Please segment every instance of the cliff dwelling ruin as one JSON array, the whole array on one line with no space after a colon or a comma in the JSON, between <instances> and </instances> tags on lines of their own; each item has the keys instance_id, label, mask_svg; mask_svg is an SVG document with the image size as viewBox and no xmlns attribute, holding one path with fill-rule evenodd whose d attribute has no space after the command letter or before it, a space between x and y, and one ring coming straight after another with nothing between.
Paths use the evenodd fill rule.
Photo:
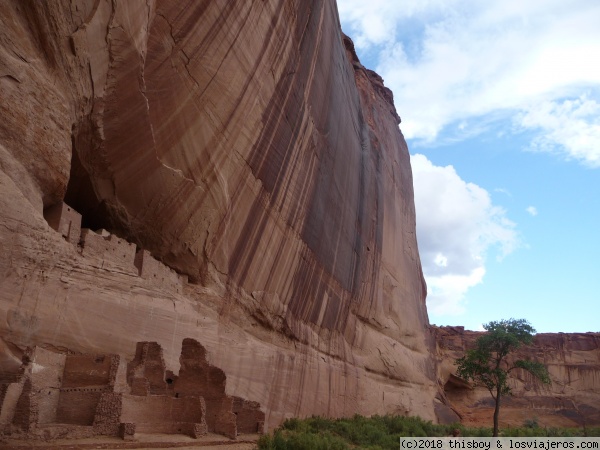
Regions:
<instances>
[{"instance_id":1,"label":"cliff dwelling ruin","mask_svg":"<svg viewBox=\"0 0 600 450\"><path fill-rule=\"evenodd\" d=\"M433 422L485 419L469 410L480 408L482 396L452 378L453 361L470 337L457 330L432 330L427 314L425 285L417 242L413 179L409 153L392 96L381 77L361 65L351 40L342 34L335 0L267 0L186 2L143 0L93 0L38 1L0 0L0 377L0 432L29 439L107 435L128 438L151 430L196 436L212 432L228 436L274 429L290 417L410 414ZM545 398L561 396L560 415L551 400L544 407L548 417L562 424L581 423L568 417L575 407L598 422L600 336L550 336L532 356L552 358L555 391L529 391L530 404L512 408L525 416ZM528 380L514 381L525 393Z\"/></svg>"},{"instance_id":2,"label":"cliff dwelling ruin","mask_svg":"<svg viewBox=\"0 0 600 450\"><path fill-rule=\"evenodd\" d=\"M23 364L14 373L2 373L0 380L0 434L27 439L84 438L98 435L119 436L125 439L132 439L136 433L184 434L197 438L211 432L224 435L232 439L243 433L259 433L263 432L265 415L258 403L226 394L226 377L223 371L207 362L204 346L192 339L185 339L182 344L180 361L181 367L177 375L166 369L161 346L154 342L141 342L137 345L135 358L127 363L117 355L104 354L100 355L80 354L39 347L27 348L22 357Z\"/></svg>"}]
</instances>

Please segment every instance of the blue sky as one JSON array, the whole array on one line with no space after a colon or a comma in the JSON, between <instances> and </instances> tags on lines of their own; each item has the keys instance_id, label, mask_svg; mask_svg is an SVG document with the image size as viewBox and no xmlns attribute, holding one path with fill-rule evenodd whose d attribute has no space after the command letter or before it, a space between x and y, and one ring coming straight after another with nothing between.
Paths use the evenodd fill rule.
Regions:
<instances>
[{"instance_id":1,"label":"blue sky","mask_svg":"<svg viewBox=\"0 0 600 450\"><path fill-rule=\"evenodd\" d=\"M409 145L414 179L419 247L428 289L429 322L440 325L463 325L469 329L480 329L483 323L504 318L527 318L539 332L573 332L600 331L600 230L600 9L600 2L593 0L509 0L484 2L471 0L337 0L343 31L353 39L362 64L377 71L394 93L396 107L403 121L400 127Z\"/></svg>"}]
</instances>

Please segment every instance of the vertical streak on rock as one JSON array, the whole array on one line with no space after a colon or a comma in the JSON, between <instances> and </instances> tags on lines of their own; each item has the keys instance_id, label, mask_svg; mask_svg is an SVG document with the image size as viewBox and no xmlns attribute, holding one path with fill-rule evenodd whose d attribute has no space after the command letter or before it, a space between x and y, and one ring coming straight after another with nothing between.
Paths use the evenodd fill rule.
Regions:
<instances>
[{"instance_id":1,"label":"vertical streak on rock","mask_svg":"<svg viewBox=\"0 0 600 450\"><path fill-rule=\"evenodd\" d=\"M432 401L437 389L427 340L423 282L416 247L410 163L390 95L377 75L363 68L343 44L334 0L253 0L243 1L119 0L35 2L6 1L0 8L0 36L6 36L12 52L0 51L10 69L0 80L0 111L10 127L0 123L0 181L2 212L0 235L11 257L1 263L0 312L19 319L0 326L0 332L23 345L43 342L84 351L91 349L126 354L138 340L162 343L166 362L176 363L179 341L191 337L205 341L207 352L226 372L233 393L262 402L271 427L290 415L410 412L434 419ZM135 276L135 267L112 265L109 258L96 258L63 241L43 221L42 206L61 200L66 188L90 225L109 228L202 285L185 284L177 292ZM28 28L22 3L41 17ZM47 61L39 54L54 51Z\"/></svg>"}]
</instances>

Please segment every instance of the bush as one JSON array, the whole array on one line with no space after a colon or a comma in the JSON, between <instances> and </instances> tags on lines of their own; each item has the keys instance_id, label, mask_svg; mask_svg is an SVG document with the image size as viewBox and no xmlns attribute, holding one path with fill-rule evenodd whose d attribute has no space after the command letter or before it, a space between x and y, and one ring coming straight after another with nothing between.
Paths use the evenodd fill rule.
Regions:
<instances>
[{"instance_id":1,"label":"bush","mask_svg":"<svg viewBox=\"0 0 600 450\"><path fill-rule=\"evenodd\" d=\"M532 419L528 419L524 421L523 426L523 427L528 428L538 428L539 426L536 416Z\"/></svg>"},{"instance_id":2,"label":"bush","mask_svg":"<svg viewBox=\"0 0 600 450\"><path fill-rule=\"evenodd\" d=\"M320 417L313 417L306 419L288 419L271 435L263 435L258 442L258 448L266 450L281 450L328 449L339 450L361 448L376 450L398 449L399 437L419 437L450 436L455 429L459 429L462 437L492 437L492 428L475 428L465 427L459 423L447 425L437 425L417 417L391 416L393 415L366 417L356 415L352 418L336 419L327 419ZM525 422L523 427L501 429L501 436L528 437L537 437L590 436L600 436L600 428L575 429L559 428L541 428L535 420Z\"/></svg>"}]
</instances>

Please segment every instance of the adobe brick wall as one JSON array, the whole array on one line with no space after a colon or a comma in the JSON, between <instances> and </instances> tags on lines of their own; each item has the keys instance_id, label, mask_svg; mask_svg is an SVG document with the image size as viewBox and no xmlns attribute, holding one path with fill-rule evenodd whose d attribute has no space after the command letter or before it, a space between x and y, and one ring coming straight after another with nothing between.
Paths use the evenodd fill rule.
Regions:
<instances>
[{"instance_id":1,"label":"adobe brick wall","mask_svg":"<svg viewBox=\"0 0 600 450\"><path fill-rule=\"evenodd\" d=\"M120 437L125 440L133 440L136 432L136 425L133 423L120 423L119 428L119 437Z\"/></svg>"},{"instance_id":2,"label":"adobe brick wall","mask_svg":"<svg viewBox=\"0 0 600 450\"><path fill-rule=\"evenodd\" d=\"M14 383L1 385L0 406L0 431L8 425L12 423L18 401L22 393L23 386L25 381L24 379Z\"/></svg>"},{"instance_id":3,"label":"adobe brick wall","mask_svg":"<svg viewBox=\"0 0 600 450\"><path fill-rule=\"evenodd\" d=\"M155 342L141 342L137 344L135 357L128 365L117 355L64 354L37 347L25 351L17 383L5 383L0 386L0 433L12 433L26 439L46 439L108 435L131 439L136 432L182 433L197 438L210 430L235 439L238 433L263 432L264 417L259 404L226 394L226 374L208 362L205 348L194 339L183 339L180 361L181 367L178 375L166 370L161 346Z\"/></svg>"},{"instance_id":4,"label":"adobe brick wall","mask_svg":"<svg viewBox=\"0 0 600 450\"><path fill-rule=\"evenodd\" d=\"M132 393L139 395L162 395L166 394L167 386L165 379L165 375L166 369L161 346L155 342L139 342L136 347L136 354L134 360L127 365L127 379L132 389Z\"/></svg>"},{"instance_id":5,"label":"adobe brick wall","mask_svg":"<svg viewBox=\"0 0 600 450\"><path fill-rule=\"evenodd\" d=\"M236 415L237 432L241 434L250 433L263 433L264 429L265 413L260 410L260 403L246 400L242 398L233 396L233 411Z\"/></svg>"},{"instance_id":6,"label":"adobe brick wall","mask_svg":"<svg viewBox=\"0 0 600 450\"><path fill-rule=\"evenodd\" d=\"M8 388L11 385L8 383L4 383L6 384L0 384L0 414L1 416L2 409ZM1 419L0 422L1 424Z\"/></svg>"},{"instance_id":7,"label":"adobe brick wall","mask_svg":"<svg viewBox=\"0 0 600 450\"><path fill-rule=\"evenodd\" d=\"M187 277L182 277L173 270L153 257L148 250L141 249L136 252L134 263L139 272L140 276L157 286L164 287L170 290L180 293L182 290L182 285L184 281L187 281Z\"/></svg>"},{"instance_id":8,"label":"adobe brick wall","mask_svg":"<svg viewBox=\"0 0 600 450\"><path fill-rule=\"evenodd\" d=\"M40 347L36 347L27 353L27 357L31 362L30 378L34 386L38 389L53 388L60 389L66 359L66 355L47 350Z\"/></svg>"},{"instance_id":9,"label":"adobe brick wall","mask_svg":"<svg viewBox=\"0 0 600 450\"><path fill-rule=\"evenodd\" d=\"M100 388L70 388L61 390L54 423L69 424L91 426L93 425L97 407L101 396L104 391Z\"/></svg>"},{"instance_id":10,"label":"adobe brick wall","mask_svg":"<svg viewBox=\"0 0 600 450\"><path fill-rule=\"evenodd\" d=\"M43 212L44 216L50 227L62 234L65 239L69 242L76 245L79 241L81 233L81 228L82 216L72 208L63 202L62 202L47 208Z\"/></svg>"},{"instance_id":11,"label":"adobe brick wall","mask_svg":"<svg viewBox=\"0 0 600 450\"><path fill-rule=\"evenodd\" d=\"M236 417L233 411L233 398L226 395L226 375L222 370L209 364L206 358L206 350L200 343L193 339L183 339L180 360L180 369L178 377L173 383L175 395L184 396L202 396L206 403L206 422L208 431L225 435L232 438L236 438L237 432Z\"/></svg>"},{"instance_id":12,"label":"adobe brick wall","mask_svg":"<svg viewBox=\"0 0 600 450\"><path fill-rule=\"evenodd\" d=\"M38 411L36 399L32 391L32 384L30 378L24 381L23 389L15 408L13 419L13 424L18 428L26 432L33 431L37 425L38 421Z\"/></svg>"},{"instance_id":13,"label":"adobe brick wall","mask_svg":"<svg viewBox=\"0 0 600 450\"><path fill-rule=\"evenodd\" d=\"M147 378L140 377L136 377L131 379L131 394L141 396L146 396L150 395L150 384Z\"/></svg>"},{"instance_id":14,"label":"adobe brick wall","mask_svg":"<svg viewBox=\"0 0 600 450\"><path fill-rule=\"evenodd\" d=\"M136 248L135 244L130 243L127 241L100 229L98 233L84 227L81 232L81 238L80 243L82 248L81 252L83 256L91 256L108 262L116 265L132 273L136 272L134 263Z\"/></svg>"},{"instance_id":15,"label":"adobe brick wall","mask_svg":"<svg viewBox=\"0 0 600 450\"><path fill-rule=\"evenodd\" d=\"M207 434L206 423L172 422L163 422L161 423L146 423L136 424L135 428L135 432L144 433L178 434L184 434L196 439Z\"/></svg>"},{"instance_id":16,"label":"adobe brick wall","mask_svg":"<svg viewBox=\"0 0 600 450\"><path fill-rule=\"evenodd\" d=\"M24 436L28 440L39 440L48 441L56 439L81 439L93 437L95 434L92 427L68 424L47 424L45 425L39 425L31 432Z\"/></svg>"},{"instance_id":17,"label":"adobe brick wall","mask_svg":"<svg viewBox=\"0 0 600 450\"><path fill-rule=\"evenodd\" d=\"M224 435L232 439L236 438L238 433L236 416L233 412L233 397L226 396L221 399L219 406L214 409L215 414L213 415L214 419L214 432L220 434ZM207 424L208 426L208 419Z\"/></svg>"},{"instance_id":18,"label":"adobe brick wall","mask_svg":"<svg viewBox=\"0 0 600 450\"><path fill-rule=\"evenodd\" d=\"M28 379L25 384L29 390L24 388L17 404L25 407L29 404L30 412L30 424L25 424L26 411L20 411L18 420L16 410L14 419L27 431L40 424L52 423L56 421L56 413L59 400L59 394L66 356L62 354L49 351L39 347L26 351L26 358L30 360L27 372Z\"/></svg>"},{"instance_id":19,"label":"adobe brick wall","mask_svg":"<svg viewBox=\"0 0 600 450\"><path fill-rule=\"evenodd\" d=\"M133 395L123 395L122 412L120 421L126 423L135 423L137 427L145 423L176 423L180 422L185 423L199 423L203 422L206 409L204 401L201 397L192 397L178 398L158 395L145 397Z\"/></svg>"},{"instance_id":20,"label":"adobe brick wall","mask_svg":"<svg viewBox=\"0 0 600 450\"><path fill-rule=\"evenodd\" d=\"M142 249L137 250L136 245L118 237L103 229L95 231L81 227L82 216L67 204L61 202L44 210L44 216L50 227L61 233L66 240L75 245L80 245L80 252L83 256L95 258L114 265L132 274L136 273L156 287L179 293L183 292L183 285L189 281L187 275L181 275L152 256L149 251Z\"/></svg>"},{"instance_id":21,"label":"adobe brick wall","mask_svg":"<svg viewBox=\"0 0 600 450\"><path fill-rule=\"evenodd\" d=\"M109 386L111 383L112 360L111 355L67 355L64 368L61 388L69 388L88 387L97 386ZM114 385L114 378L112 382Z\"/></svg>"},{"instance_id":22,"label":"adobe brick wall","mask_svg":"<svg viewBox=\"0 0 600 450\"><path fill-rule=\"evenodd\" d=\"M56 423L57 411L59 403L59 389L55 388L46 388L40 390L33 394L36 398L38 409L38 424Z\"/></svg>"}]
</instances>

